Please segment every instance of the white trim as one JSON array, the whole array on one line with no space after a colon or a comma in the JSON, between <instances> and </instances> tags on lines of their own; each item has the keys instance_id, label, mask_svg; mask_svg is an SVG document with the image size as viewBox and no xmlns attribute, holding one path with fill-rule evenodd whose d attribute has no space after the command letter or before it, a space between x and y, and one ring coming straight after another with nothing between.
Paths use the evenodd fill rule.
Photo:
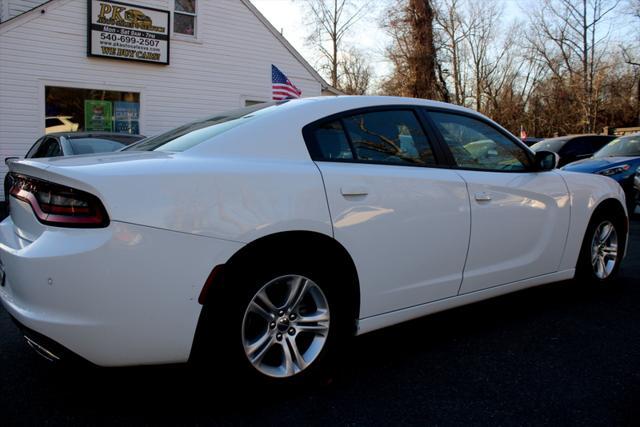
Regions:
<instances>
[{"instance_id":1,"label":"white trim","mask_svg":"<svg viewBox=\"0 0 640 427\"><path fill-rule=\"evenodd\" d=\"M102 90L116 92L133 92L139 94L139 102L140 106L139 115L139 133L145 135L145 127L144 100L144 86L121 86L117 84L112 85L107 83L99 83L71 81L53 80L39 79L39 91L38 98L42 129L41 135L45 135L45 127L46 111L45 86L58 87L63 87L73 89Z\"/></svg>"},{"instance_id":2,"label":"white trim","mask_svg":"<svg viewBox=\"0 0 640 427\"><path fill-rule=\"evenodd\" d=\"M321 85L321 91L331 87L324 79L304 58L288 41L249 0L240 0L267 28L285 47ZM296 76L287 76L291 78Z\"/></svg>"},{"instance_id":3,"label":"white trim","mask_svg":"<svg viewBox=\"0 0 640 427\"><path fill-rule=\"evenodd\" d=\"M195 7L195 13L181 12L175 10L175 6L176 0L169 0L171 4L170 3L171 21L171 39L176 40L191 42L195 42L202 43L198 38L199 30L199 23L198 23L200 3L201 0L196 0ZM175 13L194 17L194 34L192 35L177 33L174 32L175 22Z\"/></svg>"},{"instance_id":4,"label":"white trim","mask_svg":"<svg viewBox=\"0 0 640 427\"><path fill-rule=\"evenodd\" d=\"M0 23L5 21L9 19L9 9L8 0L0 0L0 9L1 7L0 14Z\"/></svg>"},{"instance_id":5,"label":"white trim","mask_svg":"<svg viewBox=\"0 0 640 427\"><path fill-rule=\"evenodd\" d=\"M43 9L45 12L51 8L56 8L72 0L48 0L26 12L15 16L1 23L0 24L0 34L22 25L42 15Z\"/></svg>"}]
</instances>

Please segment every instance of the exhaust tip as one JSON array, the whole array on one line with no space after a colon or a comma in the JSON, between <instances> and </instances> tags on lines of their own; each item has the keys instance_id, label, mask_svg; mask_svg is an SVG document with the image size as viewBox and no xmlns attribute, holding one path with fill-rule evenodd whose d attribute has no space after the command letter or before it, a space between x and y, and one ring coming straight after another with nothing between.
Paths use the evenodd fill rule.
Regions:
<instances>
[{"instance_id":1,"label":"exhaust tip","mask_svg":"<svg viewBox=\"0 0 640 427\"><path fill-rule=\"evenodd\" d=\"M51 362L55 362L60 361L60 357L36 342L28 336L24 335L24 337L28 345L38 354L45 359Z\"/></svg>"}]
</instances>

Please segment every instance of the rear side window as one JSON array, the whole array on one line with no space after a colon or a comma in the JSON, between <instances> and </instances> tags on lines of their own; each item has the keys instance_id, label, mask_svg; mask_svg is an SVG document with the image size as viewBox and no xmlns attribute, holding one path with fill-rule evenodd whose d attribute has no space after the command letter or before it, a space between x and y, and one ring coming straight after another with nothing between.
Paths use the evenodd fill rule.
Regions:
<instances>
[{"instance_id":1,"label":"rear side window","mask_svg":"<svg viewBox=\"0 0 640 427\"><path fill-rule=\"evenodd\" d=\"M378 111L352 115L316 126L312 130L313 136L308 145L313 159L326 161L355 160L359 162L406 165L436 165L432 149L422 128L417 118L413 112L408 110L393 110L391 111Z\"/></svg>"},{"instance_id":2,"label":"rear side window","mask_svg":"<svg viewBox=\"0 0 640 427\"><path fill-rule=\"evenodd\" d=\"M576 155L578 156L591 153L593 152L593 149L587 138L576 138L569 141L563 148L561 155Z\"/></svg>"},{"instance_id":3,"label":"rear side window","mask_svg":"<svg viewBox=\"0 0 640 427\"><path fill-rule=\"evenodd\" d=\"M353 154L346 135L340 121L335 121L323 124L316 128L314 135L321 158L325 160L338 160L353 159Z\"/></svg>"},{"instance_id":4,"label":"rear side window","mask_svg":"<svg viewBox=\"0 0 640 427\"><path fill-rule=\"evenodd\" d=\"M33 157L34 158L55 157L63 155L61 149L59 142L55 139L49 138L42 143Z\"/></svg>"},{"instance_id":5,"label":"rear side window","mask_svg":"<svg viewBox=\"0 0 640 427\"><path fill-rule=\"evenodd\" d=\"M35 156L41 145L44 140L44 138L42 138L35 142L34 144L28 152L25 157L27 158L31 158Z\"/></svg>"},{"instance_id":6,"label":"rear side window","mask_svg":"<svg viewBox=\"0 0 640 427\"><path fill-rule=\"evenodd\" d=\"M376 163L393 163L411 165L432 165L436 163L433 153L420 124L412 111L402 110L395 111L382 111L355 115L344 118L343 122L356 154L358 160Z\"/></svg>"}]
</instances>

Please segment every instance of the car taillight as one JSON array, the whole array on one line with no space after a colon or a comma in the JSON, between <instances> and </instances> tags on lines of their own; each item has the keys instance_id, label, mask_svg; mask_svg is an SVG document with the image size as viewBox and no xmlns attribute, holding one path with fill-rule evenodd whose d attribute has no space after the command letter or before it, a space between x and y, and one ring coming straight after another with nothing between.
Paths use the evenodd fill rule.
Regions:
<instances>
[{"instance_id":1,"label":"car taillight","mask_svg":"<svg viewBox=\"0 0 640 427\"><path fill-rule=\"evenodd\" d=\"M12 185L10 191L10 195L29 204L40 222L48 225L64 227L90 227L97 228L109 226L109 218L103 205L97 197L83 191L25 176L12 173Z\"/></svg>"}]
</instances>

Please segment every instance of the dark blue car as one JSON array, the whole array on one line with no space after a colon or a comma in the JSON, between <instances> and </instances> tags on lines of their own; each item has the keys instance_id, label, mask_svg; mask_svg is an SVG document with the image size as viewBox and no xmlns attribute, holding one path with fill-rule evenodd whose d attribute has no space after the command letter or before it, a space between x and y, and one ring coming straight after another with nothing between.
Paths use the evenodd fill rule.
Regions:
<instances>
[{"instance_id":1,"label":"dark blue car","mask_svg":"<svg viewBox=\"0 0 640 427\"><path fill-rule=\"evenodd\" d=\"M638 194L638 189L634 188L634 178L637 172L640 168L640 133L631 135L620 137L612 141L588 159L580 160L566 165L562 169L570 171L590 173L596 173L601 175L608 176L617 181L623 188L625 192L628 206L630 212L634 212L636 204L640 203L640 198Z\"/></svg>"}]
</instances>

